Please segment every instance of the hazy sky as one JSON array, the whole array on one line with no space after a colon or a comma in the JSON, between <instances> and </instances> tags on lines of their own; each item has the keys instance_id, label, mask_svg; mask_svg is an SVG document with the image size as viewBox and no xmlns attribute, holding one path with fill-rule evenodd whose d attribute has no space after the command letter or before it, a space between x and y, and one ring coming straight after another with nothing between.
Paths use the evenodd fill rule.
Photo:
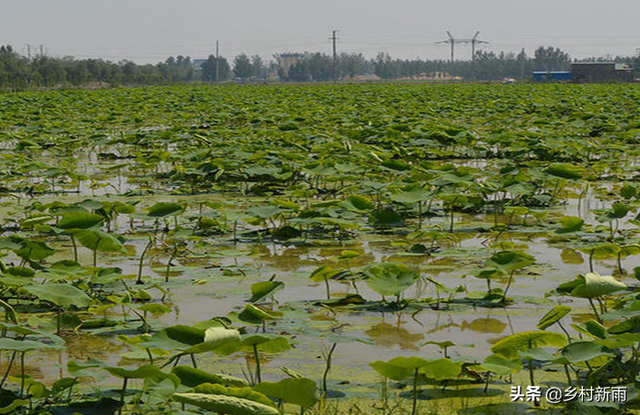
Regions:
<instances>
[{"instance_id":1,"label":"hazy sky","mask_svg":"<svg viewBox=\"0 0 640 415\"><path fill-rule=\"evenodd\" d=\"M339 30L339 51L360 52L370 57L382 50L398 57L449 58L449 47L435 42L446 39L445 30L450 30L455 37L468 38L480 30L480 39L491 42L480 49L518 52L524 47L529 55L539 45L558 46L575 57L635 54L640 46L640 0L385 0L99 0L0 0L0 44L11 44L18 52L27 53L26 44L33 45L32 53L42 44L46 53L55 56L73 55L78 58L130 59L139 62L157 62L171 55L180 54L194 58L204 58L213 52L216 38L221 41L221 54L229 58L243 52L269 58L275 53L288 51L331 52L330 31ZM468 60L470 53L469 45L458 45L457 57Z\"/></svg>"}]
</instances>

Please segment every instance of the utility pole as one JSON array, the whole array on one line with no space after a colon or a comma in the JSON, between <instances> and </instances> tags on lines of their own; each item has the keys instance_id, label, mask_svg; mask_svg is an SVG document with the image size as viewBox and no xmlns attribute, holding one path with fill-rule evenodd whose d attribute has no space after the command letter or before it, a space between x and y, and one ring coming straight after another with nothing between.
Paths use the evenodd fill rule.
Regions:
<instances>
[{"instance_id":1,"label":"utility pole","mask_svg":"<svg viewBox=\"0 0 640 415\"><path fill-rule=\"evenodd\" d=\"M29 60L31 60L31 45L27 44L26 47L27 45L27 55Z\"/></svg>"},{"instance_id":2,"label":"utility pole","mask_svg":"<svg viewBox=\"0 0 640 415\"><path fill-rule=\"evenodd\" d=\"M39 47L40 53L40 57L43 57L44 55L43 51L43 47L42 43Z\"/></svg>"},{"instance_id":3,"label":"utility pole","mask_svg":"<svg viewBox=\"0 0 640 415\"><path fill-rule=\"evenodd\" d=\"M220 41L216 40L216 50L215 67L216 85L219 85L219 42Z\"/></svg>"},{"instance_id":4,"label":"utility pole","mask_svg":"<svg viewBox=\"0 0 640 415\"><path fill-rule=\"evenodd\" d=\"M336 84L337 82L338 77L337 64L337 30L333 30L332 33L332 38L331 36L333 51L333 83Z\"/></svg>"}]
</instances>

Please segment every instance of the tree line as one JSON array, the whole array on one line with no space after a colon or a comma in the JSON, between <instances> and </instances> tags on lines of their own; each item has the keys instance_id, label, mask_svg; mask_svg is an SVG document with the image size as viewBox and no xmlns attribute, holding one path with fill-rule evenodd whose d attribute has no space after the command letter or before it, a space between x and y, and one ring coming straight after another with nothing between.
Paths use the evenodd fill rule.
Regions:
<instances>
[{"instance_id":1,"label":"tree line","mask_svg":"<svg viewBox=\"0 0 640 415\"><path fill-rule=\"evenodd\" d=\"M0 89L23 89L32 87L85 86L93 84L110 86L125 85L152 85L176 83L227 81L231 79L241 80L266 81L269 77L277 76L281 81L302 82L325 82L333 79L334 67L340 79L351 80L359 76L374 75L385 80L422 77L436 77L443 74L468 80L498 80L506 78L528 79L532 71L568 70L573 59L565 52L555 47L539 47L531 57L523 51L518 54L501 52L477 51L473 60L463 61L408 59L392 58L388 53L381 53L372 59L358 53L340 53L334 61L332 56L322 53L310 53L296 54L299 58L285 64L284 55L276 55L273 60L266 61L257 55L240 54L230 62L225 58L211 55L205 60L195 62L188 56L171 57L156 64L139 64L125 60L116 63L99 59L75 59L71 57L58 58L42 55L28 58L14 51L11 46L0 46ZM612 60L632 66L638 70L640 63L640 57L618 57L610 59L599 58L590 60Z\"/></svg>"},{"instance_id":2,"label":"tree line","mask_svg":"<svg viewBox=\"0 0 640 415\"><path fill-rule=\"evenodd\" d=\"M359 75L375 74L377 77L388 80L399 79L412 79L422 77L438 78L439 76L458 77L464 80L494 80L511 79L526 80L530 78L533 71L557 71L570 70L572 61L613 61L626 64L636 69L636 73L640 75L640 57L590 58L579 60L572 60L569 54L558 48L550 47L540 47L529 57L523 49L519 54L488 51L477 51L473 60L461 61L410 59L401 59L393 58L387 53L380 53L373 59L367 59L361 54L340 54L337 58L337 70L339 79L351 79ZM280 69L280 78L289 81L328 81L332 79L332 58L325 54L313 53L298 61L286 71Z\"/></svg>"}]
</instances>

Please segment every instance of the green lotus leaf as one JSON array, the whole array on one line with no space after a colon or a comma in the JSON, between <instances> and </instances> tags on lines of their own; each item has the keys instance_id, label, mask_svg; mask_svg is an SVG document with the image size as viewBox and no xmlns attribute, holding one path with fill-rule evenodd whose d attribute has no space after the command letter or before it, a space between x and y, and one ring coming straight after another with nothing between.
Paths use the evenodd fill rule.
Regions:
<instances>
[{"instance_id":1,"label":"green lotus leaf","mask_svg":"<svg viewBox=\"0 0 640 415\"><path fill-rule=\"evenodd\" d=\"M619 291L624 290L628 287L625 284L618 281L612 276L601 276L597 273L587 273L586 275L578 277L583 283L577 285L571 292L572 296L583 298L594 298L610 294Z\"/></svg>"},{"instance_id":2,"label":"green lotus leaf","mask_svg":"<svg viewBox=\"0 0 640 415\"><path fill-rule=\"evenodd\" d=\"M490 279L502 277L506 275L506 273L503 269L497 268L482 268L484 269L477 270L472 273L473 276L477 278L486 279Z\"/></svg>"},{"instance_id":3,"label":"green lotus leaf","mask_svg":"<svg viewBox=\"0 0 640 415\"><path fill-rule=\"evenodd\" d=\"M442 358L429 361L424 365L419 368L419 372L432 379L440 381L447 379L456 379L460 374L462 370L462 362L456 362L447 358Z\"/></svg>"},{"instance_id":4,"label":"green lotus leaf","mask_svg":"<svg viewBox=\"0 0 640 415\"><path fill-rule=\"evenodd\" d=\"M175 393L171 397L178 402L196 406L219 414L234 415L280 415L280 412L274 407L246 399L239 398L231 396L196 393Z\"/></svg>"},{"instance_id":5,"label":"green lotus leaf","mask_svg":"<svg viewBox=\"0 0 640 415\"><path fill-rule=\"evenodd\" d=\"M58 228L67 230L70 229L89 229L102 223L106 219L101 215L83 211L76 211L74 212L68 212L61 214L61 216L57 226Z\"/></svg>"},{"instance_id":6,"label":"green lotus leaf","mask_svg":"<svg viewBox=\"0 0 640 415\"><path fill-rule=\"evenodd\" d=\"M565 163L557 163L551 165L544 170L544 172L550 175L558 178L569 179L579 179L582 177L582 173L583 169L579 166L574 165Z\"/></svg>"},{"instance_id":7,"label":"green lotus leaf","mask_svg":"<svg viewBox=\"0 0 640 415\"><path fill-rule=\"evenodd\" d=\"M253 303L258 302L268 296L272 295L281 290L284 289L285 285L283 282L277 281L262 281L264 282L259 282L252 285L251 288L252 297L247 301Z\"/></svg>"},{"instance_id":8,"label":"green lotus leaf","mask_svg":"<svg viewBox=\"0 0 640 415\"><path fill-rule=\"evenodd\" d=\"M217 395L222 395L235 397L245 399L266 405L275 407L274 403L266 396L262 393L246 386L240 387L227 387L219 384L205 383L193 388L190 392Z\"/></svg>"},{"instance_id":9,"label":"green lotus leaf","mask_svg":"<svg viewBox=\"0 0 640 415\"><path fill-rule=\"evenodd\" d=\"M503 339L494 344L491 349L492 352L508 359L512 359L518 356L518 351L526 351L538 347L551 346L564 347L567 343L566 337L558 333L543 331L528 331L514 334Z\"/></svg>"},{"instance_id":10,"label":"green lotus leaf","mask_svg":"<svg viewBox=\"0 0 640 415\"><path fill-rule=\"evenodd\" d=\"M559 321L571 311L571 307L567 306L559 305L552 309L541 318L536 327L540 330L544 330Z\"/></svg>"},{"instance_id":11,"label":"green lotus leaf","mask_svg":"<svg viewBox=\"0 0 640 415\"><path fill-rule=\"evenodd\" d=\"M53 216L46 214L36 214L38 215L33 215L25 219L20 222L22 228L29 228L39 224L45 223L50 221L54 219Z\"/></svg>"},{"instance_id":12,"label":"green lotus leaf","mask_svg":"<svg viewBox=\"0 0 640 415\"><path fill-rule=\"evenodd\" d=\"M157 381L159 380L170 379L176 388L180 385L180 380L176 375L169 373L162 372L158 367L150 364L147 364L134 369L130 369L119 367L109 366L105 366L102 368L111 374L111 375L122 378L133 379L152 379Z\"/></svg>"},{"instance_id":13,"label":"green lotus leaf","mask_svg":"<svg viewBox=\"0 0 640 415\"><path fill-rule=\"evenodd\" d=\"M637 188L633 186L628 184L624 184L621 188L620 190L620 194L623 198L628 199L630 199L637 195Z\"/></svg>"},{"instance_id":14,"label":"green lotus leaf","mask_svg":"<svg viewBox=\"0 0 640 415\"><path fill-rule=\"evenodd\" d=\"M432 193L419 185L412 185L399 189L388 196L390 200L404 204L414 204L419 202L423 202L430 199L432 197Z\"/></svg>"},{"instance_id":15,"label":"green lotus leaf","mask_svg":"<svg viewBox=\"0 0 640 415\"><path fill-rule=\"evenodd\" d=\"M482 364L478 365L481 370L484 369L488 370L494 373L499 376L503 376L516 373L522 370L523 367L522 360L518 358L508 359L504 357L497 354L491 354L486 358Z\"/></svg>"},{"instance_id":16,"label":"green lotus leaf","mask_svg":"<svg viewBox=\"0 0 640 415\"><path fill-rule=\"evenodd\" d=\"M374 370L384 377L390 379L400 381L407 379L413 376L416 369L419 369L428 363L428 360L418 357L396 357L386 362L380 361L371 362L370 365Z\"/></svg>"},{"instance_id":17,"label":"green lotus leaf","mask_svg":"<svg viewBox=\"0 0 640 415\"><path fill-rule=\"evenodd\" d=\"M528 254L522 252L512 251L501 251L491 257L487 262L487 266L501 269L507 271L511 271L523 268L532 264L535 262L535 258Z\"/></svg>"},{"instance_id":18,"label":"green lotus leaf","mask_svg":"<svg viewBox=\"0 0 640 415\"><path fill-rule=\"evenodd\" d=\"M12 338L8 338L0 338L0 350L8 350L20 352L27 352L36 350L53 349L59 350L64 348L64 346L57 344L50 344L39 341L31 340L17 340Z\"/></svg>"},{"instance_id":19,"label":"green lotus leaf","mask_svg":"<svg viewBox=\"0 0 640 415\"><path fill-rule=\"evenodd\" d=\"M337 270L327 265L319 267L313 271L310 277L311 281L316 282L323 282L326 278L326 280L330 279L343 271Z\"/></svg>"},{"instance_id":20,"label":"green lotus leaf","mask_svg":"<svg viewBox=\"0 0 640 415\"><path fill-rule=\"evenodd\" d=\"M596 358L604 356L611 357L615 357L615 354L614 354L601 345L592 342L582 341L574 342L564 347L561 351L561 355L571 363L575 363L589 361Z\"/></svg>"},{"instance_id":21,"label":"green lotus leaf","mask_svg":"<svg viewBox=\"0 0 640 415\"><path fill-rule=\"evenodd\" d=\"M216 384L220 384L226 386L243 387L248 386L248 383L244 380L227 375L210 373L190 366L181 365L173 368L171 372L177 376L180 380L181 384L191 387L194 387L205 383Z\"/></svg>"},{"instance_id":22,"label":"green lotus leaf","mask_svg":"<svg viewBox=\"0 0 640 415\"><path fill-rule=\"evenodd\" d=\"M356 195L352 195L347 197L341 204L345 209L361 213L370 211L375 208L375 204L369 199L363 196Z\"/></svg>"},{"instance_id":23,"label":"green lotus leaf","mask_svg":"<svg viewBox=\"0 0 640 415\"><path fill-rule=\"evenodd\" d=\"M90 297L81 290L70 284L60 283L62 284L52 283L45 283L47 284L27 285L22 287L22 289L37 297L41 300L47 301L63 307L75 306L81 308L88 307L92 301L91 297Z\"/></svg>"},{"instance_id":24,"label":"green lotus leaf","mask_svg":"<svg viewBox=\"0 0 640 415\"><path fill-rule=\"evenodd\" d=\"M250 216L262 219L268 219L273 217L285 211L279 207L271 205L265 206L253 206L246 210L246 214Z\"/></svg>"},{"instance_id":25,"label":"green lotus leaf","mask_svg":"<svg viewBox=\"0 0 640 415\"><path fill-rule=\"evenodd\" d=\"M240 346L241 350L248 352L253 352L253 347L256 346L260 350L269 353L278 353L290 349L291 345L288 339L282 336L270 334L247 334L241 336Z\"/></svg>"},{"instance_id":26,"label":"green lotus leaf","mask_svg":"<svg viewBox=\"0 0 640 415\"><path fill-rule=\"evenodd\" d=\"M389 209L385 209L383 210L377 210L372 213L369 218L369 223L375 226L393 226L398 225L402 223L402 219L400 215L394 211Z\"/></svg>"},{"instance_id":27,"label":"green lotus leaf","mask_svg":"<svg viewBox=\"0 0 640 415\"><path fill-rule=\"evenodd\" d=\"M154 218L160 218L179 215L184 211L184 206L180 204L176 203L168 202L159 202L147 209L147 216Z\"/></svg>"},{"instance_id":28,"label":"green lotus leaf","mask_svg":"<svg viewBox=\"0 0 640 415\"><path fill-rule=\"evenodd\" d=\"M80 230L73 232L75 239L83 246L93 251L110 252L124 252L125 250L121 242L114 236L105 232L97 230Z\"/></svg>"},{"instance_id":29,"label":"green lotus leaf","mask_svg":"<svg viewBox=\"0 0 640 415\"><path fill-rule=\"evenodd\" d=\"M317 383L311 380L304 378L289 378L276 382L262 382L254 386L254 390L262 393L274 399L293 404L305 408L313 407L318 401L317 392Z\"/></svg>"},{"instance_id":30,"label":"green lotus leaf","mask_svg":"<svg viewBox=\"0 0 640 415\"><path fill-rule=\"evenodd\" d=\"M368 286L382 296L397 296L405 290L410 287L419 279L420 275L406 265L394 262L384 262L371 265L364 269L363 271L367 277L366 282Z\"/></svg>"},{"instance_id":31,"label":"green lotus leaf","mask_svg":"<svg viewBox=\"0 0 640 415\"><path fill-rule=\"evenodd\" d=\"M558 233L568 233L577 232L581 230L584 223L584 219L577 217L569 216L565 216L560 219L561 228L555 231Z\"/></svg>"},{"instance_id":32,"label":"green lotus leaf","mask_svg":"<svg viewBox=\"0 0 640 415\"><path fill-rule=\"evenodd\" d=\"M590 320L583 324L573 324L570 326L577 331L583 334L587 335L596 339L604 339L607 335L607 329L603 325L598 322L594 320Z\"/></svg>"},{"instance_id":33,"label":"green lotus leaf","mask_svg":"<svg viewBox=\"0 0 640 415\"><path fill-rule=\"evenodd\" d=\"M252 304L245 304L245 309L237 316L240 320L250 324L258 325L262 324L265 320L274 320L278 318L278 314L270 312L256 305Z\"/></svg>"}]
</instances>

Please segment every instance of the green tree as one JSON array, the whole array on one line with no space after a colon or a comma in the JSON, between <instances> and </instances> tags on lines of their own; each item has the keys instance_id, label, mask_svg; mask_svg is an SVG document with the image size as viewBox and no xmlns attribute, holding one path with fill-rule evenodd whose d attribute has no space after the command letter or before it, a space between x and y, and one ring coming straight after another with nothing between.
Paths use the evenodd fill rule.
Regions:
<instances>
[{"instance_id":1,"label":"green tree","mask_svg":"<svg viewBox=\"0 0 640 415\"><path fill-rule=\"evenodd\" d=\"M535 50L534 55L535 69L547 71L568 69L571 62L570 56L558 48L550 47L542 47L542 46Z\"/></svg>"},{"instance_id":2,"label":"green tree","mask_svg":"<svg viewBox=\"0 0 640 415\"><path fill-rule=\"evenodd\" d=\"M251 62L253 69L253 75L257 78L266 78L267 76L267 68L264 61L263 60L259 55L253 55L251 58Z\"/></svg>"},{"instance_id":3,"label":"green tree","mask_svg":"<svg viewBox=\"0 0 640 415\"><path fill-rule=\"evenodd\" d=\"M230 70L229 64L225 58L221 57L219 59L219 79L216 79L216 57L213 55L209 55L208 59L200 65L201 73L201 77L203 81L207 82L211 82L222 81L229 78Z\"/></svg>"},{"instance_id":4,"label":"green tree","mask_svg":"<svg viewBox=\"0 0 640 415\"><path fill-rule=\"evenodd\" d=\"M254 68L249 57L244 53L235 57L233 63L233 72L236 77L243 79L248 79L252 77L254 73Z\"/></svg>"}]
</instances>

